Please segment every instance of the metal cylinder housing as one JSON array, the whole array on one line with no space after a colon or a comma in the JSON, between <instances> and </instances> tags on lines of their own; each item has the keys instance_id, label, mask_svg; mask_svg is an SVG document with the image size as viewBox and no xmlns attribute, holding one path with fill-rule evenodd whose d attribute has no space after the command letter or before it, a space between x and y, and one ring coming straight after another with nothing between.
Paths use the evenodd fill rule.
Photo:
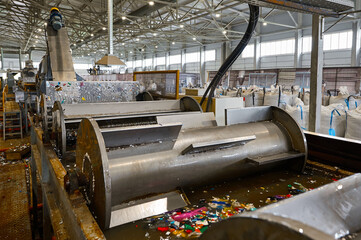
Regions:
<instances>
[{"instance_id":1,"label":"metal cylinder housing","mask_svg":"<svg viewBox=\"0 0 361 240\"><path fill-rule=\"evenodd\" d=\"M182 112L202 112L202 110L198 103L192 97L184 97L179 100L153 101L121 102L93 103L71 104L62 104L58 101L55 102L52 111L52 134L63 156L66 154L67 149L67 145L71 145L67 139L67 132L73 131L75 135L81 121L81 119L90 117L99 120L107 120L111 123L114 119L132 116L140 116L163 115L176 114ZM77 138L74 135L72 138Z\"/></svg>"},{"instance_id":2,"label":"metal cylinder housing","mask_svg":"<svg viewBox=\"0 0 361 240\"><path fill-rule=\"evenodd\" d=\"M254 113L258 113L258 119L246 122L240 118L241 122L222 127L212 126L211 121L207 120L210 113L201 114L194 114L190 117L184 118L179 115L175 118L169 116L165 119L159 118L156 124L131 127L102 127L93 119L83 119L79 127L76 154L76 163L81 172L90 177L90 183L87 192L91 207L98 220L99 225L104 229L117 225L113 211L119 205L131 200L155 194L165 193L180 187L186 187L238 177L286 164L299 171L303 170L307 153L305 138L297 123L283 110L273 107L253 108ZM245 109L239 109L232 117L233 121L238 113L242 114Z\"/></svg>"}]
</instances>

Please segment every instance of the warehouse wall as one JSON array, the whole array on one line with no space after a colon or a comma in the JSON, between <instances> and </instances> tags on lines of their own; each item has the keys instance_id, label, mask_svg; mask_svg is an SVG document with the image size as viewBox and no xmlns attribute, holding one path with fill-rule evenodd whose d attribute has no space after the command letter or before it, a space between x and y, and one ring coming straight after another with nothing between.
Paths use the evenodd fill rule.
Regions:
<instances>
[{"instance_id":1,"label":"warehouse wall","mask_svg":"<svg viewBox=\"0 0 361 240\"><path fill-rule=\"evenodd\" d=\"M255 44L255 38L250 41L253 47L259 49L259 58L251 57L246 57L240 56L234 63L230 70L244 70L261 69L284 68L295 68L299 67L308 68L311 64L311 53L301 51L298 66L295 61L295 48L294 53L273 55L269 56L263 56L262 52L259 47L262 43L278 41L288 39L294 39L294 49L298 41L302 49L302 40L304 36L306 38L311 36L311 16L302 14L290 13L296 21L301 19L301 30L296 27L294 29L275 24L269 24L266 26L259 24L258 31L258 48ZM216 59L213 61L206 61L202 64L198 62L187 63L187 61L180 63L172 64L161 66L156 66L156 69L167 69L172 70L179 69L184 72L195 73L205 72L218 70L226 56L222 56L222 52L230 53L237 45L239 41L228 42L206 45L202 51L212 50L216 50ZM346 49L324 51L324 67L333 67L338 66L343 67L347 67L351 66L352 48ZM353 30L354 19L350 18L342 21L334 26L325 33L329 34ZM267 21L278 23L284 23L290 26L294 24L287 13L277 15L268 17ZM188 53L199 52L202 46L197 47L193 47L171 50L165 54L173 55L180 54L180 51L184 56ZM331 26L338 19L326 18L325 23L325 29ZM247 25L240 25L231 29L234 31L244 32ZM225 50L227 43L230 47L229 51ZM296 37L299 31L300 39ZM360 49L355 50L360 52Z\"/></svg>"}]
</instances>

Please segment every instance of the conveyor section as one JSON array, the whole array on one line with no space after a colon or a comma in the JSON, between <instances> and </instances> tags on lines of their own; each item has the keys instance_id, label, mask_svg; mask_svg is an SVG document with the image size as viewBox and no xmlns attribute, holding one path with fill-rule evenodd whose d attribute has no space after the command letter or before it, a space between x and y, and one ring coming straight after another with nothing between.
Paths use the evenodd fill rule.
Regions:
<instances>
[{"instance_id":1,"label":"conveyor section","mask_svg":"<svg viewBox=\"0 0 361 240\"><path fill-rule=\"evenodd\" d=\"M67 81L76 81L76 78L72 58L70 47L70 44L66 27L63 27L57 31L53 29L53 27L48 23L47 29L47 33L48 51L50 58L50 62L52 77L52 81L60 82Z\"/></svg>"},{"instance_id":2,"label":"conveyor section","mask_svg":"<svg viewBox=\"0 0 361 240\"><path fill-rule=\"evenodd\" d=\"M361 231L361 174L356 174L351 176L302 194L259 209L251 213L245 213L239 216L228 219L214 225L210 228L202 235L201 239L214 240L232 239L236 240L261 239L294 239L307 240L311 239L316 240L347 239L344 236Z\"/></svg>"},{"instance_id":3,"label":"conveyor section","mask_svg":"<svg viewBox=\"0 0 361 240\"><path fill-rule=\"evenodd\" d=\"M295 121L283 110L273 107L263 107L252 109L260 114L268 117L255 122L252 120L248 122L236 123L225 127L211 126L214 119L209 119L209 113L203 113L193 114L191 119L177 115L177 118L170 119L168 115L166 120L159 116L157 124L138 126L117 127L101 126L96 119L82 119L78 132L76 155L76 162L79 176L86 180L84 184L85 194L100 226L105 229L124 223L124 218L130 218L118 211L118 206L148 197L169 192L179 188L205 184L230 179L283 165L287 165L293 169L300 171L304 168L307 151L304 135ZM266 158L265 164L255 164L248 160ZM237 115L244 116L243 109L237 109Z\"/></svg>"}]
</instances>

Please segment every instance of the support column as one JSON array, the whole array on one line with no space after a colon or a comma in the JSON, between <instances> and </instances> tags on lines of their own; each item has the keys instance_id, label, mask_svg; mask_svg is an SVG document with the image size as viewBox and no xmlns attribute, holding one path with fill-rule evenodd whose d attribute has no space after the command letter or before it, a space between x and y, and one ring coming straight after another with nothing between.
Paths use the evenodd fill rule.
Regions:
<instances>
[{"instance_id":1,"label":"support column","mask_svg":"<svg viewBox=\"0 0 361 240\"><path fill-rule=\"evenodd\" d=\"M322 36L324 24L324 19L318 15L313 15L312 20L312 41L311 64L311 68L310 91L310 98L309 121L309 130L313 132L319 132L320 128L321 118L322 92L323 65L323 36Z\"/></svg>"},{"instance_id":2,"label":"support column","mask_svg":"<svg viewBox=\"0 0 361 240\"><path fill-rule=\"evenodd\" d=\"M260 69L260 58L261 60L260 55L261 55L260 40L260 36L258 36L254 38L254 51L253 68L256 69Z\"/></svg>"},{"instance_id":3,"label":"support column","mask_svg":"<svg viewBox=\"0 0 361 240\"><path fill-rule=\"evenodd\" d=\"M165 55L165 70L169 70L169 52L166 52Z\"/></svg>"},{"instance_id":4,"label":"support column","mask_svg":"<svg viewBox=\"0 0 361 240\"><path fill-rule=\"evenodd\" d=\"M297 29L295 33L295 46L294 63L294 67L297 68L301 68L302 66L302 29L303 15L302 13L298 13Z\"/></svg>"},{"instance_id":5,"label":"support column","mask_svg":"<svg viewBox=\"0 0 361 240\"><path fill-rule=\"evenodd\" d=\"M352 29L353 34L351 58L351 66L361 66L361 28L361 13L356 13L354 16L356 20L357 21L353 22ZM355 0L355 9L360 9L361 7L361 0Z\"/></svg>"},{"instance_id":6,"label":"support column","mask_svg":"<svg viewBox=\"0 0 361 240\"><path fill-rule=\"evenodd\" d=\"M223 64L231 52L230 43L231 42L223 42L221 48L221 65Z\"/></svg>"},{"instance_id":7,"label":"support column","mask_svg":"<svg viewBox=\"0 0 361 240\"><path fill-rule=\"evenodd\" d=\"M1 67L2 71L4 68L4 54L3 56L4 52L3 54L3 48L0 49L1 53Z\"/></svg>"},{"instance_id":8,"label":"support column","mask_svg":"<svg viewBox=\"0 0 361 240\"><path fill-rule=\"evenodd\" d=\"M19 69L22 70L22 62L21 49L19 49Z\"/></svg>"},{"instance_id":9,"label":"support column","mask_svg":"<svg viewBox=\"0 0 361 240\"><path fill-rule=\"evenodd\" d=\"M358 20L353 23L352 28L353 32L352 49L351 62L351 66L356 67L356 66L360 66L361 50L360 52L361 44L361 20Z\"/></svg>"},{"instance_id":10,"label":"support column","mask_svg":"<svg viewBox=\"0 0 361 240\"><path fill-rule=\"evenodd\" d=\"M199 63L200 63L199 67L200 71L200 83L202 87L205 84L206 80L205 75L206 77L205 68L205 46L201 46L203 47L200 47L200 59Z\"/></svg>"},{"instance_id":11,"label":"support column","mask_svg":"<svg viewBox=\"0 0 361 240\"><path fill-rule=\"evenodd\" d=\"M299 29L295 31L295 46L294 63L294 67L297 68L301 68L302 66L302 30Z\"/></svg>"},{"instance_id":12,"label":"support column","mask_svg":"<svg viewBox=\"0 0 361 240\"><path fill-rule=\"evenodd\" d=\"M113 55L113 0L108 0L108 51L109 55Z\"/></svg>"},{"instance_id":13,"label":"support column","mask_svg":"<svg viewBox=\"0 0 361 240\"><path fill-rule=\"evenodd\" d=\"M185 57L186 53L186 49L182 49L181 52L181 71L179 72L185 73L186 70L185 59L186 61Z\"/></svg>"},{"instance_id":14,"label":"support column","mask_svg":"<svg viewBox=\"0 0 361 240\"><path fill-rule=\"evenodd\" d=\"M155 70L155 55L157 54L152 54L152 63L151 70Z\"/></svg>"}]
</instances>

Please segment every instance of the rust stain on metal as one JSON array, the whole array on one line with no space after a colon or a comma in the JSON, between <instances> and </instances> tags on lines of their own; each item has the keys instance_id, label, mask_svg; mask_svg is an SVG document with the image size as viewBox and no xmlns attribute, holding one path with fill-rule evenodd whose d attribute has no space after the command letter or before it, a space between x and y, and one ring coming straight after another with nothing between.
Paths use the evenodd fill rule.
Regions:
<instances>
[{"instance_id":1,"label":"rust stain on metal","mask_svg":"<svg viewBox=\"0 0 361 240\"><path fill-rule=\"evenodd\" d=\"M51 165L54 170L55 175L56 173L56 178L57 178L60 184L60 186L64 186L64 176L66 175L66 171L62 164L58 158L52 158L49 160Z\"/></svg>"},{"instance_id":2,"label":"rust stain on metal","mask_svg":"<svg viewBox=\"0 0 361 240\"><path fill-rule=\"evenodd\" d=\"M18 164L14 164L2 166L0 168L0 232L1 239L17 239L21 240L32 239L30 221L28 196L25 172L25 165L22 163Z\"/></svg>"},{"instance_id":3,"label":"rust stain on metal","mask_svg":"<svg viewBox=\"0 0 361 240\"><path fill-rule=\"evenodd\" d=\"M71 201L73 209L77 217L78 224L79 224L85 235L86 239L105 239L105 237L103 233L95 220L90 212L88 207L87 206L82 194L78 191L75 191L74 194L70 195L69 197Z\"/></svg>"}]
</instances>

